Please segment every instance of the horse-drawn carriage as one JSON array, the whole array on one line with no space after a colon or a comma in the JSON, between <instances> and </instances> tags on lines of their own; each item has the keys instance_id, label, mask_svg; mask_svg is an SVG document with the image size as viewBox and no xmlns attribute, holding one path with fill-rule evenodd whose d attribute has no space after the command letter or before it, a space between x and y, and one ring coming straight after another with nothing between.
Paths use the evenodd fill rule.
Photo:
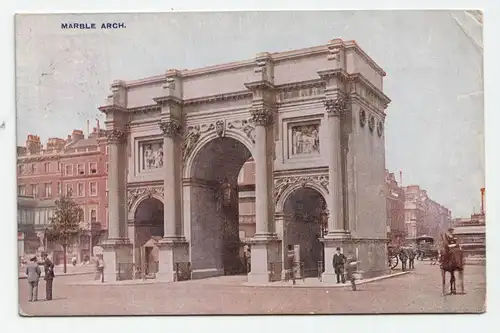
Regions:
<instances>
[{"instance_id":1,"label":"horse-drawn carriage","mask_svg":"<svg viewBox=\"0 0 500 333\"><path fill-rule=\"evenodd\" d=\"M439 250L437 246L433 237L425 235L416 238L417 250L417 259L419 260L423 260L427 258L437 261L439 256Z\"/></svg>"}]
</instances>

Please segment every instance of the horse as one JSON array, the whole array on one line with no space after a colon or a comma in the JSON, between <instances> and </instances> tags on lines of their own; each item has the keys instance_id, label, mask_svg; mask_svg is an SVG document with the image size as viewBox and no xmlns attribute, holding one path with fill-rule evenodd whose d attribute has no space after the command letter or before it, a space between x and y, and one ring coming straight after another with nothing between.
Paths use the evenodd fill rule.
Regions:
<instances>
[{"instance_id":1,"label":"horse","mask_svg":"<svg viewBox=\"0 0 500 333\"><path fill-rule=\"evenodd\" d=\"M456 271L458 271L460 280L461 288L461 293L464 294L464 282L463 278L464 268L464 262L463 251L457 246L450 248L446 251L443 251L440 256L440 266L442 278L442 291L443 297L445 294L445 280L446 272L449 272L451 274L450 283L450 294L456 294L456 281L454 273Z\"/></svg>"}]
</instances>

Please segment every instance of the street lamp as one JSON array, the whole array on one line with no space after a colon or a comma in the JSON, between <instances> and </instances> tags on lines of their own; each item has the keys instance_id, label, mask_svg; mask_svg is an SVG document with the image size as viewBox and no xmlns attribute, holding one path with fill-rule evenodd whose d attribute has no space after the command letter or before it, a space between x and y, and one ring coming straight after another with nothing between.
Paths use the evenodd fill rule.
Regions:
<instances>
[{"instance_id":1,"label":"street lamp","mask_svg":"<svg viewBox=\"0 0 500 333\"><path fill-rule=\"evenodd\" d=\"M229 207L231 206L233 197L232 198L233 193L233 189L230 183L226 180L221 184L220 191L222 201L222 205L225 207Z\"/></svg>"},{"instance_id":2,"label":"street lamp","mask_svg":"<svg viewBox=\"0 0 500 333\"><path fill-rule=\"evenodd\" d=\"M327 209L325 208L323 208L320 213L321 229L321 238L325 237L328 232L328 221L329 213Z\"/></svg>"}]
</instances>

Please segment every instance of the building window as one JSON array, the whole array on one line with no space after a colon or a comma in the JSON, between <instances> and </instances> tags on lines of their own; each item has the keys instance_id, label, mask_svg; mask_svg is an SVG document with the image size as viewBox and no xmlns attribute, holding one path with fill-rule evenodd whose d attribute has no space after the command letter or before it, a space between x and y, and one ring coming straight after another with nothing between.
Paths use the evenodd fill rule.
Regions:
<instances>
[{"instance_id":1,"label":"building window","mask_svg":"<svg viewBox=\"0 0 500 333\"><path fill-rule=\"evenodd\" d=\"M97 183L95 182L90 182L89 185L90 196L97 196Z\"/></svg>"},{"instance_id":2,"label":"building window","mask_svg":"<svg viewBox=\"0 0 500 333\"><path fill-rule=\"evenodd\" d=\"M109 164L110 163L106 162L106 173L109 173Z\"/></svg>"},{"instance_id":3,"label":"building window","mask_svg":"<svg viewBox=\"0 0 500 333\"><path fill-rule=\"evenodd\" d=\"M32 196L36 198L37 196L38 198L38 185L36 184L32 184L31 187L31 192Z\"/></svg>"},{"instance_id":4,"label":"building window","mask_svg":"<svg viewBox=\"0 0 500 333\"><path fill-rule=\"evenodd\" d=\"M32 163L34 164L31 164L31 173L34 174L36 173L36 164Z\"/></svg>"},{"instance_id":5,"label":"building window","mask_svg":"<svg viewBox=\"0 0 500 333\"><path fill-rule=\"evenodd\" d=\"M24 173L24 165L19 165L18 167L18 171L20 175L23 175Z\"/></svg>"},{"instance_id":6,"label":"building window","mask_svg":"<svg viewBox=\"0 0 500 333\"><path fill-rule=\"evenodd\" d=\"M49 173L50 171L50 162L46 162L45 164L44 162L44 171L45 173Z\"/></svg>"},{"instance_id":7,"label":"building window","mask_svg":"<svg viewBox=\"0 0 500 333\"><path fill-rule=\"evenodd\" d=\"M90 222L92 223L96 223L97 221L97 210L95 209L91 209L90 212Z\"/></svg>"},{"instance_id":8,"label":"building window","mask_svg":"<svg viewBox=\"0 0 500 333\"><path fill-rule=\"evenodd\" d=\"M18 195L19 195L23 196L26 195L26 189L25 185L18 185Z\"/></svg>"},{"instance_id":9,"label":"building window","mask_svg":"<svg viewBox=\"0 0 500 333\"><path fill-rule=\"evenodd\" d=\"M62 186L60 182L58 182L57 185L57 194L59 197L62 193Z\"/></svg>"},{"instance_id":10,"label":"building window","mask_svg":"<svg viewBox=\"0 0 500 333\"><path fill-rule=\"evenodd\" d=\"M72 184L66 184L66 196L71 197L72 197L73 191L73 189Z\"/></svg>"},{"instance_id":11,"label":"building window","mask_svg":"<svg viewBox=\"0 0 500 333\"><path fill-rule=\"evenodd\" d=\"M46 198L50 198L52 196L51 191L52 184L51 183L47 183L43 185L45 186L44 190L44 194Z\"/></svg>"},{"instance_id":12,"label":"building window","mask_svg":"<svg viewBox=\"0 0 500 333\"><path fill-rule=\"evenodd\" d=\"M84 183L78 183L78 197L83 197L85 196Z\"/></svg>"},{"instance_id":13,"label":"building window","mask_svg":"<svg viewBox=\"0 0 500 333\"><path fill-rule=\"evenodd\" d=\"M68 176L72 176L73 174L73 165L66 165L65 168L65 175Z\"/></svg>"},{"instance_id":14,"label":"building window","mask_svg":"<svg viewBox=\"0 0 500 333\"><path fill-rule=\"evenodd\" d=\"M89 164L89 173L92 174L97 174L97 163L93 162Z\"/></svg>"},{"instance_id":15,"label":"building window","mask_svg":"<svg viewBox=\"0 0 500 333\"><path fill-rule=\"evenodd\" d=\"M82 164L78 164L77 167L77 174L79 175L83 175L85 174L84 165Z\"/></svg>"},{"instance_id":16,"label":"building window","mask_svg":"<svg viewBox=\"0 0 500 333\"><path fill-rule=\"evenodd\" d=\"M57 171L60 172L61 170L61 164L63 163L57 162Z\"/></svg>"},{"instance_id":17,"label":"building window","mask_svg":"<svg viewBox=\"0 0 500 333\"><path fill-rule=\"evenodd\" d=\"M109 146L106 146L105 149L105 154L108 155L108 150Z\"/></svg>"}]
</instances>

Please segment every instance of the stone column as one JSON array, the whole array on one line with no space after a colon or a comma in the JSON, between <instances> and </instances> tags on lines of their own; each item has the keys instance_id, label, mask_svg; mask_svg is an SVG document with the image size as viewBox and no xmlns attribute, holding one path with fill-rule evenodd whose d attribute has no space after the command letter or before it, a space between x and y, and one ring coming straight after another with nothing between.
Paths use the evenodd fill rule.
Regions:
<instances>
[{"instance_id":1,"label":"stone column","mask_svg":"<svg viewBox=\"0 0 500 333\"><path fill-rule=\"evenodd\" d=\"M108 165L109 169L108 176L108 213L109 217L108 234L108 239L110 240L123 238L124 235L121 231L120 225L125 221L120 221L120 190L122 186L120 186L120 147L123 143L125 134L118 129L114 129L107 134L108 140L108 152L109 160Z\"/></svg>"},{"instance_id":2,"label":"stone column","mask_svg":"<svg viewBox=\"0 0 500 333\"><path fill-rule=\"evenodd\" d=\"M347 250L344 245L346 240L350 239L350 233L345 229L343 210L343 200L342 171L341 165L342 163L341 138L342 129L341 124L341 117L343 117L346 111L346 99L337 96L335 99L327 99L325 103L327 119L328 144L329 182L329 195L327 199L327 205L329 213L328 220L328 232L323 239L324 245L324 250L325 270L322 276L323 281L328 282L332 282L336 280L335 274L331 261L337 247L339 247L343 250Z\"/></svg>"},{"instance_id":3,"label":"stone column","mask_svg":"<svg viewBox=\"0 0 500 333\"><path fill-rule=\"evenodd\" d=\"M186 269L189 258L188 245L182 233L182 198L181 159L181 126L179 122L173 119L162 120L159 125L164 137L163 142L163 161L164 183L164 237L159 243L159 266L158 279L169 282L176 281L176 264L178 263L180 268Z\"/></svg>"},{"instance_id":4,"label":"stone column","mask_svg":"<svg viewBox=\"0 0 500 333\"><path fill-rule=\"evenodd\" d=\"M345 229L343 215L343 200L342 171L341 130L341 117L345 114L346 104L345 100L341 98L337 98L332 100L327 100L325 103L327 114L328 144L329 184L329 189L328 208L330 213L328 220L328 235L338 238L345 238L347 232Z\"/></svg>"},{"instance_id":5,"label":"stone column","mask_svg":"<svg viewBox=\"0 0 500 333\"><path fill-rule=\"evenodd\" d=\"M272 193L273 161L270 144L275 144L270 139L268 132L273 123L273 115L269 109L263 107L252 110L252 117L255 124L255 148L254 152L255 166L256 215L256 232L251 242L251 271L248 277L248 281L252 283L262 283L269 282L271 277L270 272L271 264L275 266L282 260L278 237L269 226L272 221L272 217L274 200Z\"/></svg>"},{"instance_id":6,"label":"stone column","mask_svg":"<svg viewBox=\"0 0 500 333\"><path fill-rule=\"evenodd\" d=\"M109 160L108 187L108 212L109 216L108 235L108 239L102 244L103 250L103 258L105 263L104 278L105 282L114 282L120 279L129 279L133 277L125 272L131 271L132 255L132 244L126 236L126 226L125 205L126 182L125 175L126 162L124 159L123 149L126 142L126 137L124 132L116 128L107 133ZM119 276L119 270L122 271L122 277ZM122 263L122 267L118 266Z\"/></svg>"}]
</instances>

